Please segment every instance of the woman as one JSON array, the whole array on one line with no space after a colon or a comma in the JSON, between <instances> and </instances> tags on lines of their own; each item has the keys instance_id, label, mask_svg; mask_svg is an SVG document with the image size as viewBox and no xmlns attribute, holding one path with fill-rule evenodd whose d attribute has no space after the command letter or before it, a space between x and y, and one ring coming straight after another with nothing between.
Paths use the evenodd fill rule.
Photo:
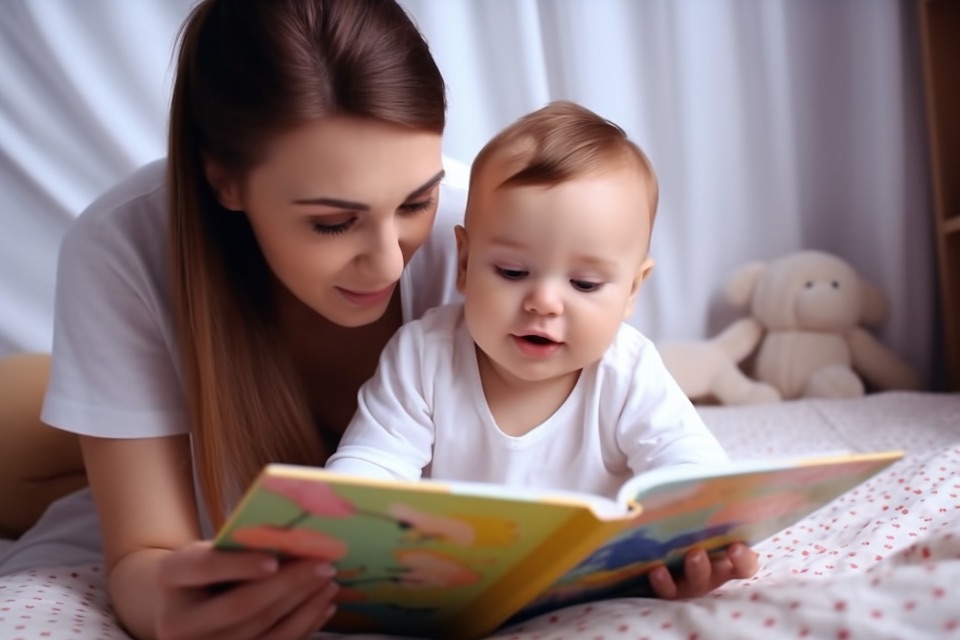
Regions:
<instances>
[{"instance_id":1,"label":"woman","mask_svg":"<svg viewBox=\"0 0 960 640\"><path fill-rule=\"evenodd\" d=\"M62 501L0 561L0 575L31 567L97 561L96 519L84 501L92 494L99 520L110 593L118 618L138 638L302 638L332 615L336 587L332 566L304 561L279 566L268 554L214 552L205 541L258 470L268 461L323 465L356 408L356 389L372 374L383 346L401 324L454 297L455 253L453 226L463 217L464 193L442 186L441 142L445 113L445 85L424 40L394 0L203 0L188 17L181 35L166 161L148 165L94 202L67 233L60 254L52 367L42 420L79 435L91 490ZM665 595L693 595L711 588L701 571L690 590L671 583Z\"/></svg>"},{"instance_id":2,"label":"woman","mask_svg":"<svg viewBox=\"0 0 960 640\"><path fill-rule=\"evenodd\" d=\"M203 0L188 17L182 32L171 112L168 161L145 167L94 203L67 233L60 255L52 368L43 421L78 434L100 521L111 596L120 620L135 637L301 637L326 622L336 588L331 567L303 561L279 567L268 555L213 553L197 513L206 511L214 528L258 469L269 460L322 465L354 410L358 385L372 374L382 346L402 322L453 296L453 224L462 217L463 194L442 188L441 139L445 116L445 85L424 40L395 1L274 0L267 2ZM207 587L225 582L242 583L214 598ZM191 465L206 508L198 510ZM441 195L445 206L432 237Z\"/></svg>"}]
</instances>

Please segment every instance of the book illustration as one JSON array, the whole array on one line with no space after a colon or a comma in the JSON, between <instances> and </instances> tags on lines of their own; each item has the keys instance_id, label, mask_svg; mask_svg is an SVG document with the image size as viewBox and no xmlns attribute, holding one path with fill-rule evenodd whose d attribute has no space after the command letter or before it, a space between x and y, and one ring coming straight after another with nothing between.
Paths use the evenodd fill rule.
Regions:
<instances>
[{"instance_id":1,"label":"book illustration","mask_svg":"<svg viewBox=\"0 0 960 640\"><path fill-rule=\"evenodd\" d=\"M241 545L256 548L271 548L282 554L332 561L340 560L346 553L346 541L326 535L320 531L299 526L309 518L335 518L368 517L386 521L406 533L408 542L443 541L467 547L506 547L511 545L516 537L515 523L495 517L464 514L437 515L400 503L391 504L385 512L364 510L337 494L334 488L327 484L293 478L267 477L262 484L264 490L291 501L301 510L288 521L279 525L266 524L250 525L234 530L231 535L232 539Z\"/></svg>"},{"instance_id":2,"label":"book illustration","mask_svg":"<svg viewBox=\"0 0 960 640\"><path fill-rule=\"evenodd\" d=\"M742 541L753 544L793 524L853 486L864 481L877 471L876 460L865 460L829 467L818 465L781 468L756 474L734 473L693 482L678 480L641 491L633 500L643 505L642 512L620 533L600 546L513 618L518 621L561 607L615 596L653 596L646 575L655 567L665 565L676 573L688 551L699 546L717 555L735 542Z\"/></svg>"},{"instance_id":3,"label":"book illustration","mask_svg":"<svg viewBox=\"0 0 960 640\"><path fill-rule=\"evenodd\" d=\"M330 627L390 630L401 620L404 627L433 624L447 612L461 609L535 548L544 537L557 528L568 515L562 506L530 505L542 513L535 523L520 526L510 512L484 498L418 491L383 493L382 486L341 484L302 477L264 474L258 481L258 490L248 496L239 514L217 538L219 548L252 548L270 550L283 557L307 557L332 562L337 569L338 611Z\"/></svg>"},{"instance_id":4,"label":"book illustration","mask_svg":"<svg viewBox=\"0 0 960 640\"><path fill-rule=\"evenodd\" d=\"M612 597L655 597L646 577L650 570L664 564L677 575L685 552L696 547L699 543L723 536L726 527L721 526L681 534L671 539L663 541L644 536L645 530L641 527L629 529L596 551L548 589L532 603L516 614L509 622L516 623L567 606Z\"/></svg>"}]
</instances>

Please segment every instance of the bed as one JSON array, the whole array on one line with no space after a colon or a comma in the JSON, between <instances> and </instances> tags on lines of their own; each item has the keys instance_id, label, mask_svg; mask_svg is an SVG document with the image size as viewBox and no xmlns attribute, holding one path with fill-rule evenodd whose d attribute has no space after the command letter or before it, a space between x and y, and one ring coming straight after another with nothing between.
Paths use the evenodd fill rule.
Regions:
<instances>
[{"instance_id":1,"label":"bed","mask_svg":"<svg viewBox=\"0 0 960 640\"><path fill-rule=\"evenodd\" d=\"M960 394L888 392L850 400L803 400L754 407L701 407L701 414L735 459L801 455L840 450L904 449L908 454L898 464L793 526L757 545L762 567L754 579L729 584L706 597L685 601L619 599L572 607L496 633L497 640L600 640L769 638L898 639L906 640L960 637ZM116 625L105 595L103 569L96 564L31 571L0 578L0 637L4 640L125 640L128 636ZM322 638L336 638L334 634L317 634Z\"/></svg>"}]
</instances>

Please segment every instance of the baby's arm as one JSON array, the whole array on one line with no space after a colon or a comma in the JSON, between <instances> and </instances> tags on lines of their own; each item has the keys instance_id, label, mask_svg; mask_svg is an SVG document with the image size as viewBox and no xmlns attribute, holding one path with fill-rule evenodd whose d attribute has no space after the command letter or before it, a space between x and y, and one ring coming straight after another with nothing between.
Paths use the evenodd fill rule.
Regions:
<instances>
[{"instance_id":1,"label":"baby's arm","mask_svg":"<svg viewBox=\"0 0 960 640\"><path fill-rule=\"evenodd\" d=\"M706 466L725 463L729 458L722 447L703 422L695 408L666 369L651 344L639 357L630 382L617 430L618 443L634 475L638 475L657 467L684 465ZM710 556L702 549L694 548L685 554L682 574L675 577L664 565L650 572L650 583L655 595L665 599L691 598L707 594L730 580L749 578L758 571L757 554L744 544L734 543L721 554Z\"/></svg>"},{"instance_id":2,"label":"baby's arm","mask_svg":"<svg viewBox=\"0 0 960 640\"><path fill-rule=\"evenodd\" d=\"M421 477L423 468L431 461L434 436L432 413L424 389L423 363L424 343L420 323L414 322L404 326L395 334L385 348L374 376L362 386L358 394L358 409L343 436L336 452L327 462L326 469L338 472L387 479L415 480Z\"/></svg>"},{"instance_id":3,"label":"baby's arm","mask_svg":"<svg viewBox=\"0 0 960 640\"><path fill-rule=\"evenodd\" d=\"M722 446L705 425L696 409L667 370L654 346L648 343L638 351L631 370L620 372L625 378L616 382L616 386L623 389L622 410L617 417L616 434L617 446L626 457L627 464L635 476L659 467L687 465L706 466L728 462L728 457Z\"/></svg>"}]
</instances>

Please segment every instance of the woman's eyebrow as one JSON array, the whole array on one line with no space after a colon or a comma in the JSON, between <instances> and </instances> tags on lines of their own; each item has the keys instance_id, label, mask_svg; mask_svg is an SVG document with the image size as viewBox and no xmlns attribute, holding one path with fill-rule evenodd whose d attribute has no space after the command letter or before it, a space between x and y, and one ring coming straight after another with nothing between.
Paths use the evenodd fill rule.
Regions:
<instances>
[{"instance_id":1,"label":"woman's eyebrow","mask_svg":"<svg viewBox=\"0 0 960 640\"><path fill-rule=\"evenodd\" d=\"M310 198L296 199L292 201L293 204L302 205L320 205L332 207L340 209L366 211L370 211L370 206L366 204L333 198L323 197Z\"/></svg>"},{"instance_id":2,"label":"woman's eyebrow","mask_svg":"<svg viewBox=\"0 0 960 640\"><path fill-rule=\"evenodd\" d=\"M445 170L441 170L434 176L421 186L416 189L409 194L406 199L410 199L423 194L431 189L445 177Z\"/></svg>"},{"instance_id":3,"label":"woman's eyebrow","mask_svg":"<svg viewBox=\"0 0 960 640\"><path fill-rule=\"evenodd\" d=\"M327 197L315 197L311 198L294 199L291 203L301 205L320 205L349 210L370 211L370 205L363 203ZM423 194L433 188L436 184L442 180L446 172L442 170L422 185L410 193L405 199L410 199Z\"/></svg>"}]
</instances>

